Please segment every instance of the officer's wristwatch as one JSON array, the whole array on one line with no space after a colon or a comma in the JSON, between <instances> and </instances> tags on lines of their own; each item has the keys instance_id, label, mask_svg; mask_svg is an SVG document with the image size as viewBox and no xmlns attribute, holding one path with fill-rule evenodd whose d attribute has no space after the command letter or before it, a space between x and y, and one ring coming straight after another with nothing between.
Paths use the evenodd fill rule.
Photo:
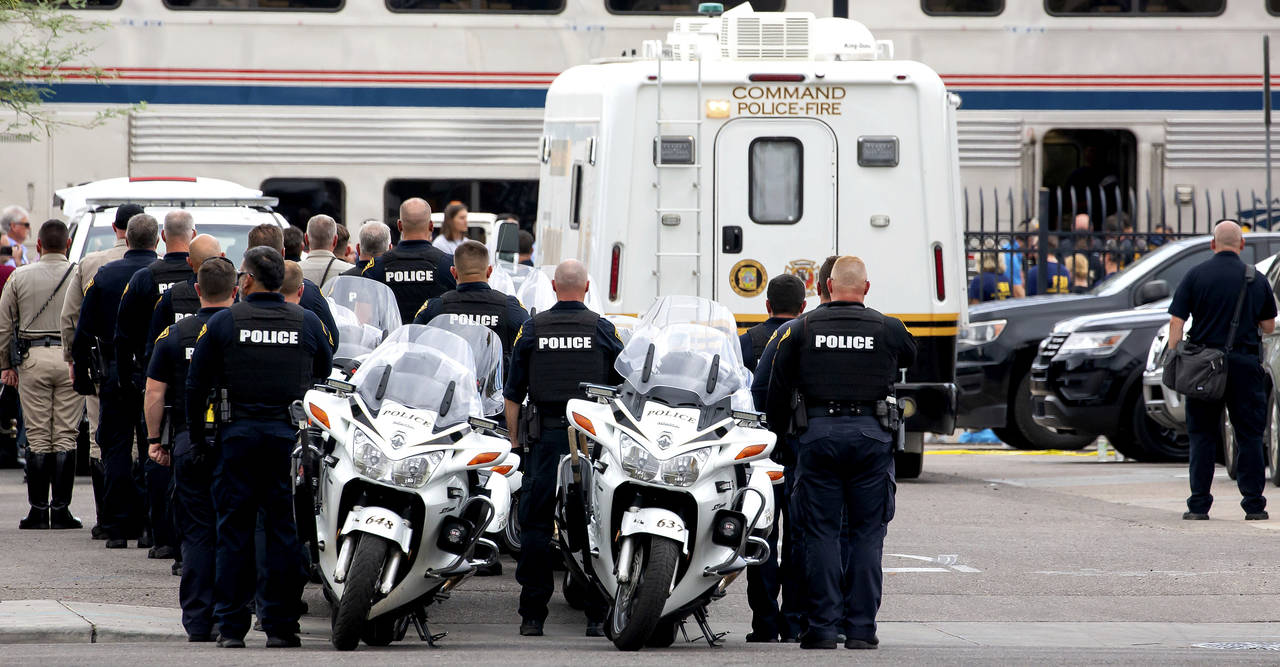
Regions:
<instances>
[{"instance_id":1,"label":"officer's wristwatch","mask_svg":"<svg viewBox=\"0 0 1280 667\"><path fill-rule=\"evenodd\" d=\"M149 444L160 444L162 441L162 437L148 437L147 442Z\"/></svg>"}]
</instances>

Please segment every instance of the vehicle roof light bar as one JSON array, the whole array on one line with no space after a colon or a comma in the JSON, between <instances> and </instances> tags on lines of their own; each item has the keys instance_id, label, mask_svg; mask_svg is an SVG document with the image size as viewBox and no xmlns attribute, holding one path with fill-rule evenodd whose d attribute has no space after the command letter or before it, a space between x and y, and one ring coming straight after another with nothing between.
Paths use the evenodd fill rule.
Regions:
<instances>
[{"instance_id":1,"label":"vehicle roof light bar","mask_svg":"<svg viewBox=\"0 0 1280 667\"><path fill-rule=\"evenodd\" d=\"M127 204L135 204L147 207L169 207L182 208L205 207L276 207L280 201L275 197L205 198L198 197L190 198L161 198L119 197L117 198L87 198L85 202L87 206L102 209L121 206Z\"/></svg>"}]
</instances>

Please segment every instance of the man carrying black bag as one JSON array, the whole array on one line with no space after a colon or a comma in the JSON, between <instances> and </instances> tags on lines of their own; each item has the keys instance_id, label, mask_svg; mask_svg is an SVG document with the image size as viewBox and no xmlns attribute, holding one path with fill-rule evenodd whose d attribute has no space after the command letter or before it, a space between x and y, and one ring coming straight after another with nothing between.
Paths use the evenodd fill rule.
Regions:
<instances>
[{"instance_id":1,"label":"man carrying black bag","mask_svg":"<svg viewBox=\"0 0 1280 667\"><path fill-rule=\"evenodd\" d=\"M1228 409L1237 445L1237 479L1247 520L1266 520L1262 436L1265 428L1268 381L1260 362L1260 333L1273 333L1277 309L1270 285L1239 258L1245 242L1239 224L1227 219L1216 224L1211 247L1215 255L1190 271L1176 289L1170 308L1170 349L1175 351L1177 387L1190 390L1185 404L1190 442L1190 493L1184 520L1207 520L1213 498L1210 492L1217 452L1222 449L1222 409ZM1223 392L1212 391L1212 369L1216 349L1224 352L1226 380ZM1178 351L1187 319L1194 318L1186 349ZM1192 374L1209 378L1189 388L1183 382ZM1201 386L1209 390L1199 397L1194 395ZM1193 353L1193 346L1204 346L1205 351Z\"/></svg>"}]
</instances>

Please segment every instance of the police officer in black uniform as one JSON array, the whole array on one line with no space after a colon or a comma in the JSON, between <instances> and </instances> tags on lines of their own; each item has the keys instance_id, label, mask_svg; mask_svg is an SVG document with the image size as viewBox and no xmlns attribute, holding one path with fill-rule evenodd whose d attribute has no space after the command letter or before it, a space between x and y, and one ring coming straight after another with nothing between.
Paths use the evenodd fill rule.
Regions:
<instances>
[{"instance_id":1,"label":"police officer in black uniform","mask_svg":"<svg viewBox=\"0 0 1280 667\"><path fill-rule=\"evenodd\" d=\"M583 302L589 283L585 267L577 260L568 260L557 266L553 286L559 302L525 322L516 338L508 380L504 390L507 424L517 424L521 402L528 396L532 411L521 426L525 436L525 473L519 510L522 546L515 577L522 587L519 610L522 621L519 633L524 636L541 636L550 598L554 592L551 543L557 470L561 457L569 453L565 407L568 400L584 396L579 383L619 384L622 380L614 369L614 362L624 346L612 323L586 308ZM592 589L587 600L587 636L602 636L606 605ZM513 448L518 449L517 429L511 428Z\"/></svg>"},{"instance_id":2,"label":"police officer in black uniform","mask_svg":"<svg viewBox=\"0 0 1280 667\"><path fill-rule=\"evenodd\" d=\"M747 642L773 642L781 637L793 639L798 631L792 631L787 620L779 610L778 599L780 590L779 571L778 530L773 530L768 537L771 557L764 562L747 570L747 587L748 602L752 610L752 631L745 636ZM779 327L798 316L805 308L807 291L804 282L794 275L784 274L772 279L768 284L765 305L770 318L750 328L739 336L744 362L748 369L754 372L770 338ZM778 525L779 515L783 514L788 497L784 484L773 485L774 501L774 525ZM787 533L793 532L788 522Z\"/></svg>"},{"instance_id":3,"label":"police officer in black uniform","mask_svg":"<svg viewBox=\"0 0 1280 667\"><path fill-rule=\"evenodd\" d=\"M512 345L521 326L530 316L516 297L492 289L487 282L492 272L487 248L475 240L466 240L455 250L450 271L457 282L457 288L425 303L413 320L413 324L426 324L440 314L454 315L459 321L485 326L497 333L502 342L505 367L509 367Z\"/></svg>"},{"instance_id":4,"label":"police officer in black uniform","mask_svg":"<svg viewBox=\"0 0 1280 667\"><path fill-rule=\"evenodd\" d=\"M187 260L193 275L187 281L179 282L161 294L153 310L148 331L147 356L151 354L151 347L159 335L170 326L185 318L196 314L202 307L200 298L196 289L196 277L203 262L210 258L224 256L220 244L216 238L207 234L196 235L191 242Z\"/></svg>"},{"instance_id":5,"label":"police officer in black uniform","mask_svg":"<svg viewBox=\"0 0 1280 667\"><path fill-rule=\"evenodd\" d=\"M104 509L106 513L107 548L127 548L127 538L137 533L141 520L137 485L132 475L141 394L135 391L122 391L116 351L117 318L122 297L133 275L156 260L155 249L159 240L159 225L153 216L138 213L129 220L125 240L129 248L123 258L105 264L86 287L73 344L73 372L77 392L86 395L98 394L101 402L99 425L97 436L104 466Z\"/></svg>"},{"instance_id":6,"label":"police officer in black uniform","mask_svg":"<svg viewBox=\"0 0 1280 667\"><path fill-rule=\"evenodd\" d=\"M339 338L337 328L328 301L323 295L319 287L310 281L303 279L303 292L297 305L317 316L330 336L331 349L336 351ZM254 228L248 235L247 249L262 247L272 248L284 257L284 237L282 228L276 225L265 223Z\"/></svg>"},{"instance_id":7,"label":"police officer in black uniform","mask_svg":"<svg viewBox=\"0 0 1280 667\"><path fill-rule=\"evenodd\" d=\"M449 255L432 246L432 233L431 208L423 199L411 198L401 204L398 225L402 238L394 248L367 262L360 275L387 284L395 294L403 322L412 322L416 313L430 299L441 296L455 287L456 283L450 271L453 261Z\"/></svg>"},{"instance_id":8,"label":"police officer in black uniform","mask_svg":"<svg viewBox=\"0 0 1280 667\"><path fill-rule=\"evenodd\" d=\"M120 302L116 328L116 353L122 392L140 396L145 382L149 326L151 317L161 296L176 285L184 284L194 277L189 261L190 244L195 235L194 222L190 212L175 209L166 215L161 236L166 245L166 254L132 276ZM168 494L171 472L168 467L159 465L148 458L145 447L140 450L141 482L140 487L145 490L146 526L143 533L150 532L153 540L147 557L159 559L176 559L178 555L177 541L168 512ZM135 424L141 415L141 400L136 400L139 412L134 415Z\"/></svg>"},{"instance_id":9,"label":"police officer in black uniform","mask_svg":"<svg viewBox=\"0 0 1280 667\"><path fill-rule=\"evenodd\" d=\"M1187 397L1186 408L1190 447L1190 495L1187 500L1186 520L1206 520L1213 501L1210 491L1217 454L1222 451L1222 410L1228 410L1237 445L1237 480L1246 520L1268 520L1264 495L1265 467L1262 438L1267 422L1268 380L1260 362L1260 333L1273 333L1277 309L1270 285L1264 277L1255 275L1251 282L1245 282L1248 268L1239 256L1245 242L1240 226L1227 219L1216 224L1211 247L1216 255L1190 270L1176 289L1169 310L1171 317L1169 336L1171 349L1181 343L1186 320L1194 317L1188 340L1194 344L1220 349L1232 345L1227 357L1228 384L1223 399L1212 401ZM1238 302L1241 306L1233 340L1228 340Z\"/></svg>"},{"instance_id":10,"label":"police officer in black uniform","mask_svg":"<svg viewBox=\"0 0 1280 667\"><path fill-rule=\"evenodd\" d=\"M155 341L149 364L144 402L150 458L159 465L171 467L173 474L173 511L181 543L181 580L179 592L183 624L191 642L209 642L217 639L213 629L216 519L211 489L210 469L193 464L191 443L186 416L186 382L189 359L200 333L213 315L227 309L234 302L237 278L234 265L223 257L217 257L201 263L196 286L202 305L198 312L164 329Z\"/></svg>"},{"instance_id":11,"label":"police officer in black uniform","mask_svg":"<svg viewBox=\"0 0 1280 667\"><path fill-rule=\"evenodd\" d=\"M913 364L916 351L914 340L900 321L863 306L869 286L863 261L847 255L836 260L829 283L833 302L801 319L780 336L769 385L768 417L775 426L788 424L798 432L796 503L803 509L806 563L810 600L809 627L801 639L801 648L836 648L836 635L845 634L845 648L875 648L878 644L875 621L880 601L882 580L881 559L886 528L894 513L893 451L899 416L890 400L898 370ZM853 546L844 564L839 546L842 506L848 520Z\"/></svg>"},{"instance_id":12,"label":"police officer in black uniform","mask_svg":"<svg viewBox=\"0 0 1280 667\"><path fill-rule=\"evenodd\" d=\"M314 314L285 301L279 290L284 278L284 258L272 248L256 248L246 251L241 286L244 300L212 316L200 333L191 358L186 387L187 414L194 466L199 467L216 458L212 473L214 504L217 516L217 561L214 620L220 631L219 647L240 648L249 627L249 603L254 596L254 535L259 509L264 513L266 564L257 612L268 638L267 647L297 647L302 586L300 552L293 515L289 479L289 459L298 434L287 409L317 380L329 375L333 353L325 327ZM211 409L218 418L215 445L209 443L205 421L196 417Z\"/></svg>"}]
</instances>

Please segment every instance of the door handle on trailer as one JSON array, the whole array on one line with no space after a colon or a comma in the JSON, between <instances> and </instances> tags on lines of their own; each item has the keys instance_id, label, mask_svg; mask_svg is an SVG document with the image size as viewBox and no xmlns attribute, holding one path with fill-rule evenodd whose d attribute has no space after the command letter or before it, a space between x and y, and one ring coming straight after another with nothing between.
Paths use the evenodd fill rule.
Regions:
<instances>
[{"instance_id":1,"label":"door handle on trailer","mask_svg":"<svg viewBox=\"0 0 1280 667\"><path fill-rule=\"evenodd\" d=\"M722 230L722 252L732 254L742 253L743 239L742 227L738 226L725 226Z\"/></svg>"}]
</instances>

